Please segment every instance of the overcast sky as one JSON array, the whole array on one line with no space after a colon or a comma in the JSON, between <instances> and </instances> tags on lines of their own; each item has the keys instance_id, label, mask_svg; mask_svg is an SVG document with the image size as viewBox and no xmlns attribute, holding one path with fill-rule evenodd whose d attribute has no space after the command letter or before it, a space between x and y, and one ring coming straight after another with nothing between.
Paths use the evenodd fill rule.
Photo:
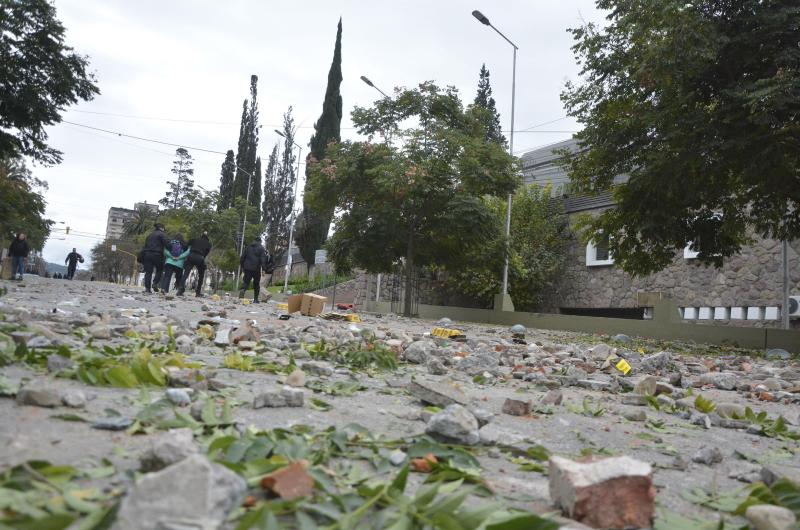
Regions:
<instances>
[{"instance_id":1,"label":"overcast sky","mask_svg":"<svg viewBox=\"0 0 800 530\"><path fill-rule=\"evenodd\" d=\"M258 75L261 131L259 153L264 160L278 137L273 133L288 106L293 106L298 131L297 142L306 147L321 109L339 16L343 19L342 56L343 137L354 138L349 115L355 105L367 106L380 95L358 78L364 74L387 93L395 86L413 86L425 80L458 87L465 101L473 100L480 66L486 62L504 130L510 126L512 48L499 35L473 18L470 11L479 9L518 46L515 130L519 131L566 116L558 95L566 80L578 77L567 28L603 19L592 0L528 0L500 1L419 0L399 2L357 0L277 2L256 1L56 0L57 15L67 29L67 43L90 58L101 94L93 100L70 108L62 118L71 122L179 144L221 151L236 148L242 101L248 96L250 74ZM34 174L49 182L47 217L79 231L98 234L97 239L54 233L43 250L46 260L60 263L73 246L87 258L91 248L105 232L108 209L113 206L132 208L135 201L157 202L165 193L175 147L138 141L62 123L49 129L51 145L64 152L64 162L52 168L33 167ZM578 125L569 118L515 134L515 153L569 138ZM223 156L190 150L195 160L195 183L208 189L217 188Z\"/></svg>"}]
</instances>

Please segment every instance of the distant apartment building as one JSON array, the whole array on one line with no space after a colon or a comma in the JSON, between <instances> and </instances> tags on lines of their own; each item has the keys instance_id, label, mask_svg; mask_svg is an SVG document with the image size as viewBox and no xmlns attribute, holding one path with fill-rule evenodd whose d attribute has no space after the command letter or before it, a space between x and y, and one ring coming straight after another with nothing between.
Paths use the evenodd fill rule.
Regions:
<instances>
[{"instance_id":1,"label":"distant apartment building","mask_svg":"<svg viewBox=\"0 0 800 530\"><path fill-rule=\"evenodd\" d=\"M124 232L124 226L134 215L136 210L140 208L148 208L154 212L158 212L159 206L156 204L150 204L146 202L134 203L134 209L130 209L118 207L110 207L108 215L106 233L106 239L117 239L121 238Z\"/></svg>"}]
</instances>

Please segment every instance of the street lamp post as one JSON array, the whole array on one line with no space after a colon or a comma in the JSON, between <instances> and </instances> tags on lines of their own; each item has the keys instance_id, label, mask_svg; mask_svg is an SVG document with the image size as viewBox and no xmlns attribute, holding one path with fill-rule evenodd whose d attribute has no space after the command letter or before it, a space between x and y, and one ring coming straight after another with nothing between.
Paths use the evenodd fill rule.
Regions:
<instances>
[{"instance_id":1,"label":"street lamp post","mask_svg":"<svg viewBox=\"0 0 800 530\"><path fill-rule=\"evenodd\" d=\"M288 289L288 283L292 262L292 255L291 250L293 242L293 233L295 222L295 205L298 186L300 163L302 156L302 147L291 139L293 144L298 147L298 157L294 188L292 200L292 212L287 253L287 261L286 266L283 292L286 293ZM275 132L281 137L286 138L285 134L275 128Z\"/></svg>"},{"instance_id":2,"label":"street lamp post","mask_svg":"<svg viewBox=\"0 0 800 530\"><path fill-rule=\"evenodd\" d=\"M388 98L389 96L383 91L380 88L373 84L373 82L365 76L363 75L359 77L364 83L380 92L384 97Z\"/></svg>"},{"instance_id":3,"label":"street lamp post","mask_svg":"<svg viewBox=\"0 0 800 530\"><path fill-rule=\"evenodd\" d=\"M240 168L237 168L238 171L242 171L248 175L248 184L246 198L246 204L243 219L239 256L241 257L243 253L244 240L247 221L247 210L249 207L249 200L253 175L249 172ZM237 274L235 286L235 291L238 291L241 272L241 259L240 260L240 264L237 270Z\"/></svg>"},{"instance_id":4,"label":"street lamp post","mask_svg":"<svg viewBox=\"0 0 800 530\"><path fill-rule=\"evenodd\" d=\"M510 131L509 152L513 157L514 133L515 101L516 59L518 47L500 31L492 25L488 18L478 10L474 10L472 14L477 20L493 29L506 41L513 47L512 87L511 108L511 124ZM502 287L502 292L495 297L495 309L500 309L504 311L514 311L513 303L508 293L509 248L507 247L504 265ZM509 194L507 200L506 225L506 230L507 246L510 242L511 211L513 194Z\"/></svg>"}]
</instances>

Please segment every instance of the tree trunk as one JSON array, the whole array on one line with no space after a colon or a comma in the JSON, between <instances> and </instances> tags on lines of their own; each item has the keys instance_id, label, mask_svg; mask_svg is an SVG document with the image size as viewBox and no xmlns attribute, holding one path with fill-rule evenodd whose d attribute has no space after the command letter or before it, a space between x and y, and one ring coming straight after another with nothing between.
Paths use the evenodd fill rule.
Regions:
<instances>
[{"instance_id":1,"label":"tree trunk","mask_svg":"<svg viewBox=\"0 0 800 530\"><path fill-rule=\"evenodd\" d=\"M412 317L412 295L413 281L414 257L414 244L413 225L409 229L409 233L407 251L406 260L404 304L404 310L403 315L407 317Z\"/></svg>"}]
</instances>

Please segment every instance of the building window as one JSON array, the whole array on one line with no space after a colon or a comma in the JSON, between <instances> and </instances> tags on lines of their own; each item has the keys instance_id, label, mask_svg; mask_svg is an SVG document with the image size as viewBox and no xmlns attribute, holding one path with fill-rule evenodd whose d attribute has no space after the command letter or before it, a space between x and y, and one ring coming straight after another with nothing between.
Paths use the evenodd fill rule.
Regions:
<instances>
[{"instance_id":1,"label":"building window","mask_svg":"<svg viewBox=\"0 0 800 530\"><path fill-rule=\"evenodd\" d=\"M606 266L611 265L615 262L609 248L609 235L601 235L596 242L594 241L588 241L586 248L586 266Z\"/></svg>"},{"instance_id":2,"label":"building window","mask_svg":"<svg viewBox=\"0 0 800 530\"><path fill-rule=\"evenodd\" d=\"M117 221L117 219L116 218L112 218L112 223L116 223Z\"/></svg>"}]
</instances>

